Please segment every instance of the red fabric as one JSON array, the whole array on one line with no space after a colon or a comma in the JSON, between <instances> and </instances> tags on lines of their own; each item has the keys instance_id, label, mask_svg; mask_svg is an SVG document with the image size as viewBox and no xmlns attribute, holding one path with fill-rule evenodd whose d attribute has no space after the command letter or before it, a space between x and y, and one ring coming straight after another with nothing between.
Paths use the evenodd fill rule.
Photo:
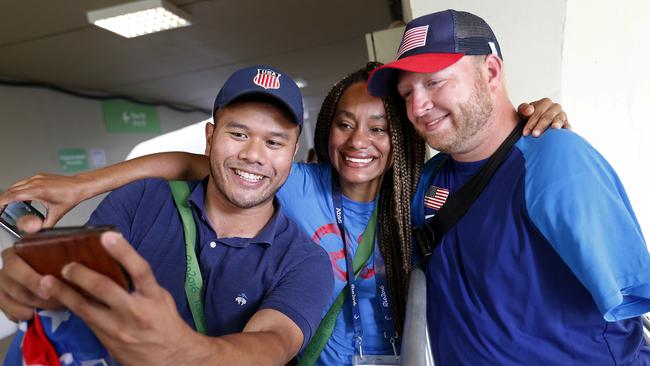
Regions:
<instances>
[{"instance_id":1,"label":"red fabric","mask_svg":"<svg viewBox=\"0 0 650 366\"><path fill-rule=\"evenodd\" d=\"M22 352L23 359L26 366L61 366L57 352L44 332L40 316L36 313L32 322L29 323L28 328L23 339Z\"/></svg>"}]
</instances>

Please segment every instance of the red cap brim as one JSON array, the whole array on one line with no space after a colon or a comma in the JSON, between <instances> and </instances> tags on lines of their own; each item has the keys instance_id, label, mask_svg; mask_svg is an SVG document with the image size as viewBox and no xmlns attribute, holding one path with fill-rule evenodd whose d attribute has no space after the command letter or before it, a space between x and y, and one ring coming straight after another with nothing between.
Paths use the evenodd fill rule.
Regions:
<instances>
[{"instance_id":1,"label":"red cap brim","mask_svg":"<svg viewBox=\"0 0 650 366\"><path fill-rule=\"evenodd\" d=\"M446 68L452 65L462 58L465 55L461 53L425 53L406 57L384 65L374 70L371 74L368 81L368 90L371 95L379 97L383 97L389 94L392 88L394 88L397 80L398 71L404 71L422 73L433 73Z\"/></svg>"}]
</instances>

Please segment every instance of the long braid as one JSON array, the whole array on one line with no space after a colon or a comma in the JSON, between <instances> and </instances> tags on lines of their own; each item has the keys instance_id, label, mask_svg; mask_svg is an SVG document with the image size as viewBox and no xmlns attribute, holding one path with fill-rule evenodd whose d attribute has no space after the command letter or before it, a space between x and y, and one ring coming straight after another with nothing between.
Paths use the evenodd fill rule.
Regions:
<instances>
[{"instance_id":1,"label":"long braid","mask_svg":"<svg viewBox=\"0 0 650 366\"><path fill-rule=\"evenodd\" d=\"M416 189L424 161L425 147L424 141L420 139L406 117L403 102L395 94L383 99L389 127L392 155L392 167L385 173L380 190L378 228L379 248L386 264L387 279L396 321L396 328L401 332L405 312L412 253L411 200ZM345 77L334 85L323 102L317 121L315 131L314 144L319 163L329 163L328 145L331 126L340 97L349 86L358 82L367 82L370 72L382 64L369 62L365 67Z\"/></svg>"},{"instance_id":2,"label":"long braid","mask_svg":"<svg viewBox=\"0 0 650 366\"><path fill-rule=\"evenodd\" d=\"M385 99L384 103L391 130L391 144L393 151L393 165L390 174L386 174L380 193L381 197L379 244L386 262L388 283L393 295L394 310L398 329L402 329L408 290L408 283L411 267L413 245L412 245L411 200L416 189L424 161L425 145L405 116L404 103L394 95Z\"/></svg>"}]
</instances>

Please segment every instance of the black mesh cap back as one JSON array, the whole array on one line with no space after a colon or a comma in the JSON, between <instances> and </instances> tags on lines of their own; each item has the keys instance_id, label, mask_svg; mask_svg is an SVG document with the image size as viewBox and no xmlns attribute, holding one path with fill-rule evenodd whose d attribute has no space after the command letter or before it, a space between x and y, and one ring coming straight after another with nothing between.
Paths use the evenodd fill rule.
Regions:
<instances>
[{"instance_id":1,"label":"black mesh cap back","mask_svg":"<svg viewBox=\"0 0 650 366\"><path fill-rule=\"evenodd\" d=\"M468 55L484 55L493 53L490 43L491 41L494 45L498 56L503 59L497 39L489 25L481 18L471 13L459 11L454 11L453 13L456 32L456 51Z\"/></svg>"}]
</instances>

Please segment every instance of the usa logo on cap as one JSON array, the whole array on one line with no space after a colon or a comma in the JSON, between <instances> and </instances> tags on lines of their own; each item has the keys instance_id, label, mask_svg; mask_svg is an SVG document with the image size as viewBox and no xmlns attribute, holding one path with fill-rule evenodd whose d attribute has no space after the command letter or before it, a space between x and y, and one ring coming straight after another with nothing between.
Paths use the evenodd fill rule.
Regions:
<instances>
[{"instance_id":1,"label":"usa logo on cap","mask_svg":"<svg viewBox=\"0 0 650 366\"><path fill-rule=\"evenodd\" d=\"M280 89L280 80L281 74L278 73L272 70L266 69L257 69L257 74L253 79L253 83L265 89Z\"/></svg>"}]
</instances>

